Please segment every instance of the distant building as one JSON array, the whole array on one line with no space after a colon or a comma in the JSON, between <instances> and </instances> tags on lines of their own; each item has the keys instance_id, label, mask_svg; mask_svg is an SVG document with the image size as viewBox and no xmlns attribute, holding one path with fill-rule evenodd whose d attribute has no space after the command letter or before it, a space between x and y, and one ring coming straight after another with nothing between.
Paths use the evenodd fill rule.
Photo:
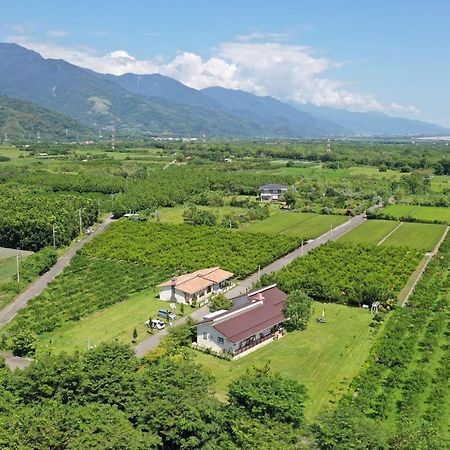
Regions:
<instances>
[{"instance_id":1,"label":"distant building","mask_svg":"<svg viewBox=\"0 0 450 450\"><path fill-rule=\"evenodd\" d=\"M287 192L288 186L283 185L279 184L267 184L259 187L260 197L260 201L276 201L281 200L283 195Z\"/></svg>"},{"instance_id":2,"label":"distant building","mask_svg":"<svg viewBox=\"0 0 450 450\"><path fill-rule=\"evenodd\" d=\"M282 326L286 319L283 312L287 294L281 290L275 285L271 285L237 298L233 299L234 307L229 310L218 311L204 317L204 320L197 325L197 336L196 343L198 347L210 349L218 353L226 352L235 357L243 353L263 345L270 340L276 339L282 335L283 331Z\"/></svg>"},{"instance_id":3,"label":"distant building","mask_svg":"<svg viewBox=\"0 0 450 450\"><path fill-rule=\"evenodd\" d=\"M205 303L210 295L223 292L230 284L230 280L234 274L217 267L198 270L195 272L175 277L159 285L159 296L161 300L173 301L192 305L194 303L200 304Z\"/></svg>"}]
</instances>

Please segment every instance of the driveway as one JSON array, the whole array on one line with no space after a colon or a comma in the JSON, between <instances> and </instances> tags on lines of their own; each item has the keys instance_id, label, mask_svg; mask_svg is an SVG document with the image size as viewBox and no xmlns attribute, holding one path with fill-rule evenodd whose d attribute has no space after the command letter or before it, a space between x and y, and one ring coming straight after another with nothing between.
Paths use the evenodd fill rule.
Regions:
<instances>
[{"instance_id":1,"label":"driveway","mask_svg":"<svg viewBox=\"0 0 450 450\"><path fill-rule=\"evenodd\" d=\"M10 304L0 311L0 328L1 328L13 319L17 312L25 307L30 300L43 292L49 283L55 279L68 265L79 249L80 249L88 242L107 228L113 221L111 217L107 217L94 231L91 235L86 236L69 248L50 270L36 280Z\"/></svg>"}]
</instances>

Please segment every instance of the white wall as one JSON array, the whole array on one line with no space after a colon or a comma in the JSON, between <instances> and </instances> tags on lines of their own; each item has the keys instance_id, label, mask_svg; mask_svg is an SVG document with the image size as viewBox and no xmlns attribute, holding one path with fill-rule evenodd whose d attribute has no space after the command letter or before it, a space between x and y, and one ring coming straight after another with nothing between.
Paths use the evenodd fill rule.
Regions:
<instances>
[{"instance_id":1,"label":"white wall","mask_svg":"<svg viewBox=\"0 0 450 450\"><path fill-rule=\"evenodd\" d=\"M161 300L165 300L170 301L171 299L171 286L163 286L165 287L160 287L159 296Z\"/></svg>"},{"instance_id":2,"label":"white wall","mask_svg":"<svg viewBox=\"0 0 450 450\"><path fill-rule=\"evenodd\" d=\"M226 337L219 332L210 324L205 324L197 326L197 344L204 348L209 348L214 351L219 353L224 350L228 352L230 347L234 347L233 343L227 340ZM219 344L217 341L218 336L224 339L223 344ZM204 333L206 333L206 340L204 337Z\"/></svg>"}]
</instances>

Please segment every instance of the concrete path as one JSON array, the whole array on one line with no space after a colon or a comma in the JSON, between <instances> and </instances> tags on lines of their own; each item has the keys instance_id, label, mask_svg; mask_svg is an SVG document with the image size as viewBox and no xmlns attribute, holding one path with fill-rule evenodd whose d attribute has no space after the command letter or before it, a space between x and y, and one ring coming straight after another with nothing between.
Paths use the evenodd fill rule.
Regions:
<instances>
[{"instance_id":1,"label":"concrete path","mask_svg":"<svg viewBox=\"0 0 450 450\"><path fill-rule=\"evenodd\" d=\"M94 231L91 235L86 236L69 248L51 269L36 280L10 304L0 311L0 328L1 328L13 319L17 312L25 307L30 300L43 292L49 283L55 279L68 265L79 249L80 249L88 242L110 225L112 221L112 217L107 217Z\"/></svg>"},{"instance_id":2,"label":"concrete path","mask_svg":"<svg viewBox=\"0 0 450 450\"><path fill-rule=\"evenodd\" d=\"M365 214L361 214L354 217L346 222L322 235L308 243L303 245L303 249L300 247L283 257L275 261L263 268L258 272L253 274L241 282L225 294L227 298L233 298L246 293L258 280L260 275L272 273L278 271L298 257L305 255L312 250L329 241L335 241L348 232L362 223L366 220Z\"/></svg>"},{"instance_id":3,"label":"concrete path","mask_svg":"<svg viewBox=\"0 0 450 450\"><path fill-rule=\"evenodd\" d=\"M258 279L260 274L270 273L278 271L298 257L306 254L315 248L331 240L336 240L349 231L359 225L367 219L364 213L355 217L315 239L311 243L304 244L303 249L301 247L261 269L259 273L257 272L241 282L225 294L229 298L236 297L248 291ZM168 334L169 328L165 329L155 333L135 347L135 354L140 358L152 350L158 347L162 338ZM201 320L209 311L208 307L204 306L188 316L195 321ZM184 317L174 321L173 326L177 326L185 323L188 317Z\"/></svg>"}]
</instances>

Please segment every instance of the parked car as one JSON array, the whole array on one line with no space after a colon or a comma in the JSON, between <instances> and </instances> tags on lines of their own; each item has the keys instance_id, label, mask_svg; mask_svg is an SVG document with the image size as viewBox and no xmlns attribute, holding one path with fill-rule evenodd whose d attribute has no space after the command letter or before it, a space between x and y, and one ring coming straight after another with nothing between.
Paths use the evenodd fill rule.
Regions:
<instances>
[{"instance_id":1,"label":"parked car","mask_svg":"<svg viewBox=\"0 0 450 450\"><path fill-rule=\"evenodd\" d=\"M158 319L153 319L152 321L148 320L144 323L147 327L159 330L161 330L166 327L165 326L164 322Z\"/></svg>"},{"instance_id":2,"label":"parked car","mask_svg":"<svg viewBox=\"0 0 450 450\"><path fill-rule=\"evenodd\" d=\"M163 309L164 310L159 310L158 313L159 316L170 320L174 320L176 319L176 315L174 313Z\"/></svg>"}]
</instances>

